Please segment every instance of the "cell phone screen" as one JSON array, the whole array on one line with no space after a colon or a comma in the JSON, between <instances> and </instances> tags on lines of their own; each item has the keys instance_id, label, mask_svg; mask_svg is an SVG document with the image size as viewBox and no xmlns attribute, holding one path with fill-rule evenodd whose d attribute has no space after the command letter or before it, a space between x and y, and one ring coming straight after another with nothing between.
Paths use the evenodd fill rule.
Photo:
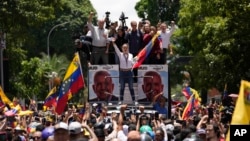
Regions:
<instances>
[{"instance_id":1,"label":"cell phone screen","mask_svg":"<svg viewBox=\"0 0 250 141\"><path fill-rule=\"evenodd\" d=\"M155 112L155 120L159 120L159 113L157 112Z\"/></svg>"},{"instance_id":2,"label":"cell phone screen","mask_svg":"<svg viewBox=\"0 0 250 141\"><path fill-rule=\"evenodd\" d=\"M213 117L213 108L208 108L208 115L209 119L212 119Z\"/></svg>"}]
</instances>

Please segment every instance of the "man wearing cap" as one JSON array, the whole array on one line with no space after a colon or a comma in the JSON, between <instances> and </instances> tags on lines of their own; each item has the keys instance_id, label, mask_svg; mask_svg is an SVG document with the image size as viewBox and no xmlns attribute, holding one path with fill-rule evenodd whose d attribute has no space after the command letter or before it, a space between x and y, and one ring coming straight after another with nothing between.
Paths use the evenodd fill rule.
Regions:
<instances>
[{"instance_id":1,"label":"man wearing cap","mask_svg":"<svg viewBox=\"0 0 250 141\"><path fill-rule=\"evenodd\" d=\"M54 141L68 141L69 139L68 125L64 122L59 122L59 123L55 125L54 137Z\"/></svg>"},{"instance_id":2,"label":"man wearing cap","mask_svg":"<svg viewBox=\"0 0 250 141\"><path fill-rule=\"evenodd\" d=\"M83 130L80 123L78 122L71 122L69 125L70 140L71 141L75 141L81 138L83 134L82 133Z\"/></svg>"}]
</instances>

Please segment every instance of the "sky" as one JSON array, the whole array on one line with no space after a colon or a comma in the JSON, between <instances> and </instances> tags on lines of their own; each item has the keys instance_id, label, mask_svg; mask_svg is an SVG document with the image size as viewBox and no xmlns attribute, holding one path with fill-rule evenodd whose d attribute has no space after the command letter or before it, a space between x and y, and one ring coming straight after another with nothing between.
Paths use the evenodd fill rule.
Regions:
<instances>
[{"instance_id":1,"label":"sky","mask_svg":"<svg viewBox=\"0 0 250 141\"><path fill-rule=\"evenodd\" d=\"M122 12L124 12L125 16L129 18L127 19L126 20L126 24L129 28L130 26L130 21L135 20L135 21L139 21L142 20L138 17L136 12L134 8L136 3L141 0L90 0L93 6L97 12L98 18L99 19L105 18L106 16L105 12L109 11L110 12L110 16L109 17L112 23L114 21L119 21L119 25L120 23L119 18Z\"/></svg>"}]
</instances>

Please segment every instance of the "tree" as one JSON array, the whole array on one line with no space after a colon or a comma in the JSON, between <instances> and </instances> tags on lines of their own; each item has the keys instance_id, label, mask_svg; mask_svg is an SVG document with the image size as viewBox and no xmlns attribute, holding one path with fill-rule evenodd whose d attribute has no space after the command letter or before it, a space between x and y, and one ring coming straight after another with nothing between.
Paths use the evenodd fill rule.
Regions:
<instances>
[{"instance_id":1,"label":"tree","mask_svg":"<svg viewBox=\"0 0 250 141\"><path fill-rule=\"evenodd\" d=\"M233 0L228 1L226 0L210 0L206 1L198 0L181 0L181 8L179 14L179 20L178 24L180 27L180 32L177 36L182 37L180 42L185 43L185 48L188 48L188 54L194 56L194 58L190 66L187 67L191 74L195 74L195 86L202 88L216 87L222 90L226 82L228 84L229 92L233 92L238 93L239 84L241 79L249 80L250 78L249 74L250 68L248 63L250 59L248 55L250 52L250 48L247 46L250 44L249 35L250 13L249 2L246 0L241 1Z\"/></svg>"},{"instance_id":2,"label":"tree","mask_svg":"<svg viewBox=\"0 0 250 141\"><path fill-rule=\"evenodd\" d=\"M50 49L51 55L56 54L60 55L63 54L70 60L74 52L72 34L73 36L75 32L80 34L84 24L86 23L88 15L91 11L95 11L89 0L31 0L2 0L0 4L0 26L7 34L7 47L4 51L4 58L8 58L9 62L9 68L10 84L11 86L9 95L24 94L27 92L30 94L35 94L39 90L30 91L26 86L26 81L22 81L28 73L33 74L27 69L34 69L34 67L42 62L37 61L42 57L41 52L46 52L47 48L47 37L50 30L53 26L61 23L70 21L70 24L57 28L51 33L50 40ZM43 90L48 90L47 79L44 75L41 79L44 80L41 85L45 85L46 89L39 86L35 89L41 88L41 93L44 94ZM52 69L47 62L45 69L41 68L37 73L42 71L47 72ZM21 77L14 74L24 71ZM60 65L64 66L64 63Z\"/></svg>"},{"instance_id":3,"label":"tree","mask_svg":"<svg viewBox=\"0 0 250 141\"><path fill-rule=\"evenodd\" d=\"M21 70L18 75L16 83L14 83L14 88L16 88L17 92L17 96L22 97L34 98L32 97L34 96L41 97L45 97L48 91L47 92L46 86L48 85L45 85L46 80L44 76L44 74L48 68L48 64L41 61L39 58L35 57L36 58L31 58L28 62L27 60L23 61L22 62L22 66Z\"/></svg>"},{"instance_id":4,"label":"tree","mask_svg":"<svg viewBox=\"0 0 250 141\"><path fill-rule=\"evenodd\" d=\"M163 21L167 22L172 21L177 21L178 19L179 4L179 0L139 0L141 1L137 2L135 8L139 17L145 19L147 19L151 21L152 25L156 25L159 21Z\"/></svg>"}]
</instances>

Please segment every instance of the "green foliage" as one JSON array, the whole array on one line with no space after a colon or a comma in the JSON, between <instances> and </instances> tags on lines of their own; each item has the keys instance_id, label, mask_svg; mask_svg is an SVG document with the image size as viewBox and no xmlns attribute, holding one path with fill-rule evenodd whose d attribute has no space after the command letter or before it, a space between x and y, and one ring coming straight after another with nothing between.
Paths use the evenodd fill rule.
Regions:
<instances>
[{"instance_id":1,"label":"green foliage","mask_svg":"<svg viewBox=\"0 0 250 141\"><path fill-rule=\"evenodd\" d=\"M17 77L17 81L18 82L14 83L14 87L17 89L18 95L19 96L26 97L31 97L35 96L39 97L43 96L47 94L47 87L45 84L46 81L44 75L45 71L47 70L48 64L47 64L39 59L40 58L34 57L36 58L32 58L28 61L26 60L21 62L22 68Z\"/></svg>"},{"instance_id":2,"label":"green foliage","mask_svg":"<svg viewBox=\"0 0 250 141\"><path fill-rule=\"evenodd\" d=\"M180 34L175 36L183 37L179 41L186 44L185 48L187 48L189 55L195 56L191 65L186 68L191 71L190 72L195 75L195 83L196 87L205 88L213 87L213 86L223 90L225 83L229 84L229 91L238 93L238 87L241 79L249 80L250 78L248 74L250 69L248 63L250 59L247 54L250 54L249 41L249 29L250 19L248 18L250 15L250 8L247 0L240 1L234 0L226 1L228 0L210 0L206 1L196 0L181 0L181 8L179 14L179 20L178 24L180 27Z\"/></svg>"},{"instance_id":3,"label":"green foliage","mask_svg":"<svg viewBox=\"0 0 250 141\"><path fill-rule=\"evenodd\" d=\"M141 1L137 2L135 8L137 12L137 14L140 18L147 19L151 21L152 25L158 25L156 24L160 21L168 21L166 22L173 21L177 21L178 19L178 12L180 7L179 6L179 0L173 0L175 1L169 0L139 0Z\"/></svg>"},{"instance_id":4,"label":"green foliage","mask_svg":"<svg viewBox=\"0 0 250 141\"><path fill-rule=\"evenodd\" d=\"M9 66L9 80L11 85L9 95L13 96L18 95L22 96L29 95L29 96L36 95L39 97L45 97L48 93L48 79L45 75L53 71L57 72L60 77L63 77L65 70L69 64L67 59L71 60L75 50L73 43L73 35L80 35L89 15L90 11L95 11L89 0L17 0L2 0L0 3L0 28L4 30L7 34L6 43L7 43L7 47L5 51L4 58L8 58ZM69 24L55 28L50 36L50 43L49 43L51 58L50 62L44 58L45 54L41 55L42 52L47 52L47 38L49 32L54 26L66 22L70 22ZM60 58L62 54L65 57ZM42 57L42 61L38 59Z\"/></svg>"}]
</instances>

